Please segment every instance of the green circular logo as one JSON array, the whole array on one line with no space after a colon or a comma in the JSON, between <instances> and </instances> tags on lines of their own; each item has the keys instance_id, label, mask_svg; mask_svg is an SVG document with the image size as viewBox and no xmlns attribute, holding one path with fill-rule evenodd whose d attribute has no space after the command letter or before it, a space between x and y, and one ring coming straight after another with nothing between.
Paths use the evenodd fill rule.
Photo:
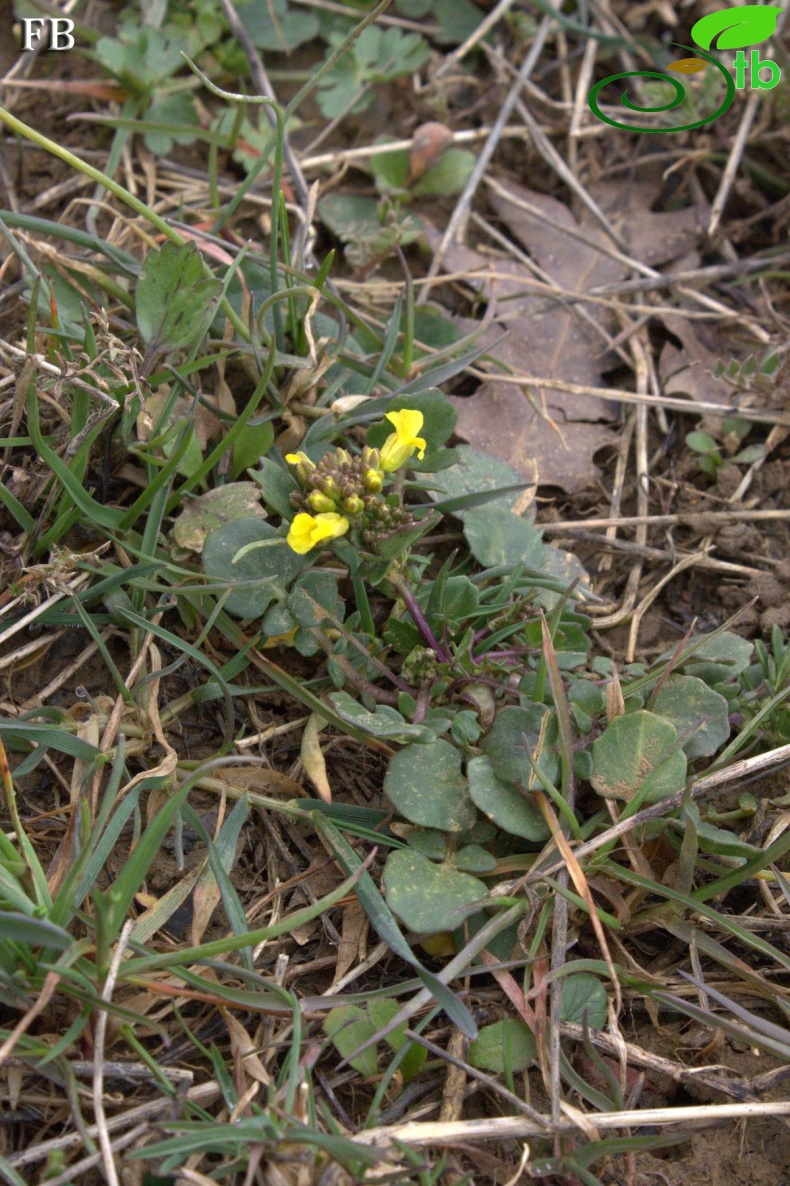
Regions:
<instances>
[{"instance_id":1,"label":"green circular logo","mask_svg":"<svg viewBox=\"0 0 790 1186\"><path fill-rule=\"evenodd\" d=\"M598 119L618 129L655 134L661 134L691 130L707 125L723 114L732 104L735 94L735 83L729 71L716 59L698 48L678 45L678 48L690 50L697 57L702 58L717 69L725 80L726 90L725 96L716 111L700 120L672 127L652 128L617 121L604 114L598 103L598 96L602 89L611 83L632 77L661 80L670 84L675 90L674 98L663 105L652 107L642 107L632 102L625 91L620 96L620 103L629 110L646 114L653 114L676 109L686 98L685 88L680 80L657 71L632 71L622 72L606 77L595 85L590 92L588 102L591 109Z\"/></svg>"}]
</instances>

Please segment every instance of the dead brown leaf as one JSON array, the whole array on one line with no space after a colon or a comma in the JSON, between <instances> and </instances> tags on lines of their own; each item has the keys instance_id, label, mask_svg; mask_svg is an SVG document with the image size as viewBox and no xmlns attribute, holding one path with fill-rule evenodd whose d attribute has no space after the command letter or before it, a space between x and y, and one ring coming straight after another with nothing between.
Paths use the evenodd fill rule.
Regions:
<instances>
[{"instance_id":1,"label":"dead brown leaf","mask_svg":"<svg viewBox=\"0 0 790 1186\"><path fill-rule=\"evenodd\" d=\"M493 259L465 247L451 247L445 258L446 267L468 273L471 282L497 303L497 313L509 332L492 353L504 370L520 375L564 380L582 386L601 387L608 359L605 353L606 334L617 332L610 311L601 305L573 300L569 294L580 294L627 278L629 267L611 255L605 234L585 215L579 223L569 208L557 199L510 182L496 185L491 201L502 221L558 291L556 300L537 291L535 274L517 258ZM482 451L500 457L525 477L534 479L535 464L541 484L557 485L570 492L586 487L598 476L593 455L612 439L611 422L617 417L613 404L598 397L520 386L491 378L471 398L453 398L459 414L457 434ZM600 184L589 191L626 243L632 256L653 267L673 261L693 247L704 225L705 210L693 206L661 213L651 209L660 191L657 182L636 181L627 186Z\"/></svg>"}]
</instances>

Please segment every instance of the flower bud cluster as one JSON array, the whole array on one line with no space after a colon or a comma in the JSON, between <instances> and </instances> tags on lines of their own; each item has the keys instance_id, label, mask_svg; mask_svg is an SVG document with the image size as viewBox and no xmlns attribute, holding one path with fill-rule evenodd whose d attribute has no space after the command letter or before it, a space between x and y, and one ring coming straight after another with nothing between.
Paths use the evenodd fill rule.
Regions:
<instances>
[{"instance_id":1,"label":"flower bud cluster","mask_svg":"<svg viewBox=\"0 0 790 1186\"><path fill-rule=\"evenodd\" d=\"M301 488L290 496L291 505L297 513L286 540L294 551L304 554L319 543L345 535L353 523L358 524L362 540L370 546L396 528L413 522L412 516L402 508L397 496L382 497L383 485L388 474L403 466L417 449L420 459L425 454L426 442L415 434L422 428L423 418L421 411L405 410L386 414L394 429L380 450L366 446L358 457L341 448L326 454L315 464L305 452L287 454L286 461L293 467Z\"/></svg>"},{"instance_id":2,"label":"flower bud cluster","mask_svg":"<svg viewBox=\"0 0 790 1186\"><path fill-rule=\"evenodd\" d=\"M356 516L365 510L368 500L382 489L383 481L378 450L365 447L359 456L353 456L341 447L327 454L316 464L303 452L287 455L286 460L293 465L303 490L290 495L293 509Z\"/></svg>"}]
</instances>

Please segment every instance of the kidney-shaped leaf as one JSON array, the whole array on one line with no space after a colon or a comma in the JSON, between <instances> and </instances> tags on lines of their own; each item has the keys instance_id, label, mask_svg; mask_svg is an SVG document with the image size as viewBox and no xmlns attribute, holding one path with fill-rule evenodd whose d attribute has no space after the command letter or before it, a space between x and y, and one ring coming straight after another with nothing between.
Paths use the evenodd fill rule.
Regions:
<instances>
[{"instance_id":1,"label":"kidney-shaped leaf","mask_svg":"<svg viewBox=\"0 0 790 1186\"><path fill-rule=\"evenodd\" d=\"M714 754L727 740L730 733L729 708L727 700L697 677L674 675L668 678L653 702L652 712L672 722L681 738L687 737L682 747L689 761Z\"/></svg>"},{"instance_id":2,"label":"kidney-shaped leaf","mask_svg":"<svg viewBox=\"0 0 790 1186\"><path fill-rule=\"evenodd\" d=\"M390 908L410 930L422 934L436 933L459 926L466 915L475 911L487 893L486 885L476 878L458 871L448 864L435 864L412 849L393 851L387 859L383 877L386 900Z\"/></svg>"},{"instance_id":3,"label":"kidney-shaped leaf","mask_svg":"<svg viewBox=\"0 0 790 1186\"><path fill-rule=\"evenodd\" d=\"M441 738L429 744L409 745L390 760L384 783L385 792L396 809L409 821L427 827L452 832L460 832L472 828L476 819L476 812L468 793L466 780L461 771L462 758L455 746Z\"/></svg>"},{"instance_id":4,"label":"kidney-shaped leaf","mask_svg":"<svg viewBox=\"0 0 790 1186\"><path fill-rule=\"evenodd\" d=\"M669 721L646 710L639 710L612 720L602 735L593 743L592 752L593 762L592 785L602 796L630 801L649 783L643 799L645 803L657 802L676 793L685 783L687 766L686 757L679 745L677 731Z\"/></svg>"}]
</instances>

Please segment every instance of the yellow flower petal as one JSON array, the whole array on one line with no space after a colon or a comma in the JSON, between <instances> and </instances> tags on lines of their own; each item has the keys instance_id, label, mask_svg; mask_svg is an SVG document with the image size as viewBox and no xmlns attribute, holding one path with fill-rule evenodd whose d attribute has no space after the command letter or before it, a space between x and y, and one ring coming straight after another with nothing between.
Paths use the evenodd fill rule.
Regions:
<instances>
[{"instance_id":1,"label":"yellow flower petal","mask_svg":"<svg viewBox=\"0 0 790 1186\"><path fill-rule=\"evenodd\" d=\"M423 460L427 446L426 440L416 435L423 426L424 416L419 410L403 409L399 411L387 413L386 417L393 425L396 431L387 438L381 450L380 466L386 472L392 472L402 467L415 451L418 450L418 459Z\"/></svg>"},{"instance_id":2,"label":"yellow flower petal","mask_svg":"<svg viewBox=\"0 0 790 1186\"><path fill-rule=\"evenodd\" d=\"M336 513L324 513L314 516L304 512L296 515L291 525L287 538L288 545L298 554L303 555L324 540L339 538L349 529L349 523L346 518Z\"/></svg>"}]
</instances>

